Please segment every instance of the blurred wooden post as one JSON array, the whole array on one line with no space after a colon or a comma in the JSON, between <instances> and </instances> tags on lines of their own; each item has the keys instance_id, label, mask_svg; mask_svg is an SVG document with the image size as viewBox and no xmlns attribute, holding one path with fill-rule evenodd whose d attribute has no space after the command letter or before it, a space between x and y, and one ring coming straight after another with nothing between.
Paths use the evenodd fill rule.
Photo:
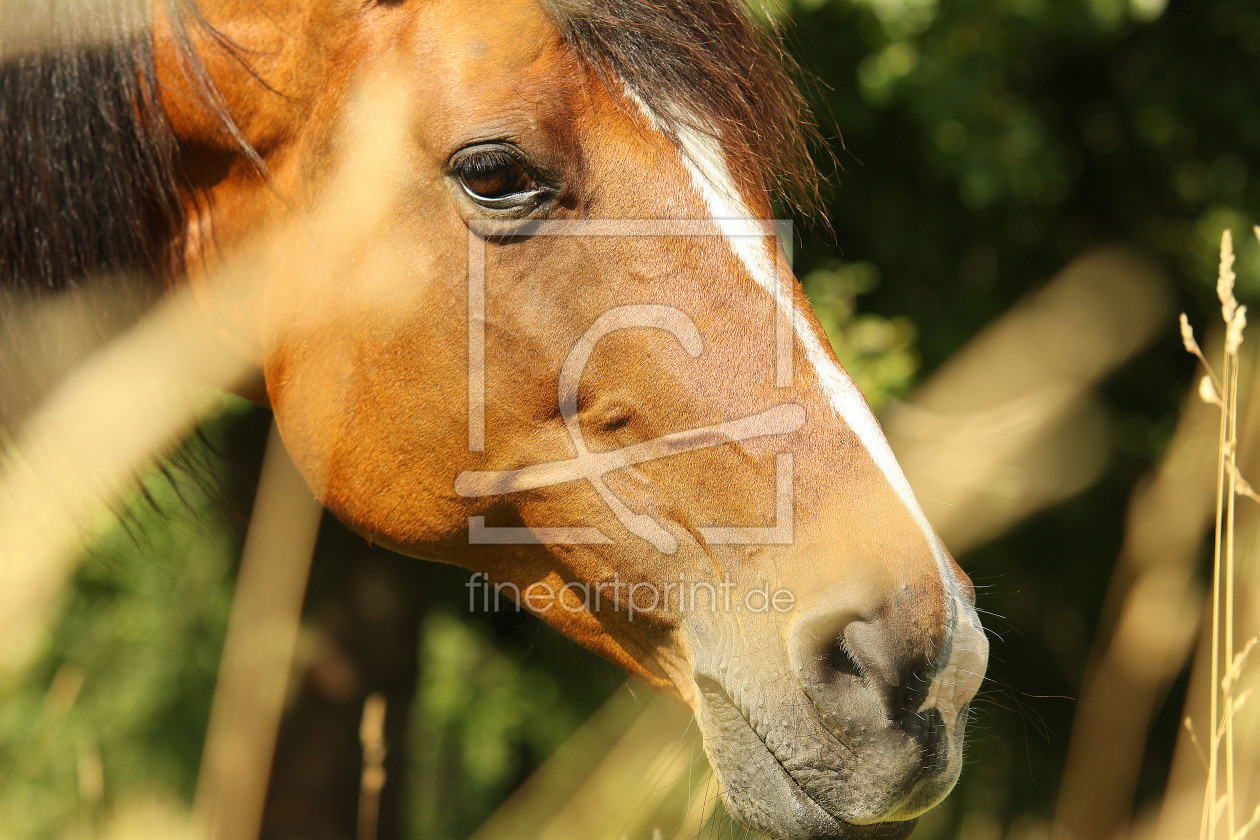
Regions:
<instances>
[{"instance_id":1,"label":"blurred wooden post","mask_svg":"<svg viewBox=\"0 0 1260 840\"><path fill-rule=\"evenodd\" d=\"M273 424L266 451L256 499L247 536L216 689L194 805L194 817L207 840L254 840L258 837L274 748L296 645L305 590L322 511L289 456Z\"/></svg>"}]
</instances>

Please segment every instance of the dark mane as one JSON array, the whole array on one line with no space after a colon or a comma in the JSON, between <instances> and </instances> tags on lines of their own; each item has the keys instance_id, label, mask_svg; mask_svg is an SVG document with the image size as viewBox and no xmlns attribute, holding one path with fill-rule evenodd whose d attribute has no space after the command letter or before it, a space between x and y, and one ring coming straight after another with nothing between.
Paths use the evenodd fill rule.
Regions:
<instances>
[{"instance_id":1,"label":"dark mane","mask_svg":"<svg viewBox=\"0 0 1260 840\"><path fill-rule=\"evenodd\" d=\"M175 139L158 106L151 42L143 26L120 10L114 20L95 20L91 32L59 32L61 46L39 49L10 37L0 44L0 126L4 126L0 155L0 288L63 289L90 274L129 271L164 273L171 239L182 228L183 214L176 192Z\"/></svg>"},{"instance_id":2,"label":"dark mane","mask_svg":"<svg viewBox=\"0 0 1260 840\"><path fill-rule=\"evenodd\" d=\"M808 152L819 136L816 125L792 77L798 69L783 48L777 32L754 22L743 0L544 0L568 41L578 54L610 83L625 82L672 134L682 126L715 135L731 151L734 162L751 170L742 174L765 180L767 188L779 190L794 208L812 214L818 207L819 176Z\"/></svg>"}]
</instances>

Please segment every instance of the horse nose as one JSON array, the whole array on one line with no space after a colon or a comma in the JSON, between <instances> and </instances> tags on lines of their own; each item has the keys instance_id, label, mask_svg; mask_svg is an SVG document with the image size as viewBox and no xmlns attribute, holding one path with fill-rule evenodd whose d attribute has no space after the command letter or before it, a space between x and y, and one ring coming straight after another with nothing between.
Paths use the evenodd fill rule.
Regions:
<instances>
[{"instance_id":1,"label":"horse nose","mask_svg":"<svg viewBox=\"0 0 1260 840\"><path fill-rule=\"evenodd\" d=\"M875 692L883 701L885 715L890 721L903 727L917 729L923 718L919 711L927 697L935 666L927 655L915 650L912 644L892 633L887 621L877 619L852 621L832 637L818 640L821 647L822 667L819 674L829 685L843 693L845 680L856 680L857 686Z\"/></svg>"},{"instance_id":2,"label":"horse nose","mask_svg":"<svg viewBox=\"0 0 1260 840\"><path fill-rule=\"evenodd\" d=\"M823 721L839 735L874 725L881 729L898 729L927 749L938 734L940 718L933 710L923 711L939 663L932 660L932 651L939 650L941 641L892 610L877 610L872 616L825 610L803 617L794 629L790 642L792 659L803 688Z\"/></svg>"},{"instance_id":3,"label":"horse nose","mask_svg":"<svg viewBox=\"0 0 1260 840\"><path fill-rule=\"evenodd\" d=\"M800 643L817 647L812 657L819 665L812 674L801 675L813 680L823 706L846 703L853 688L873 692L882 702L884 714L889 721L901 725L915 725L923 719L919 711L927 697L935 664L912 641L898 635L885 619L850 621L833 633L821 638L802 638Z\"/></svg>"}]
</instances>

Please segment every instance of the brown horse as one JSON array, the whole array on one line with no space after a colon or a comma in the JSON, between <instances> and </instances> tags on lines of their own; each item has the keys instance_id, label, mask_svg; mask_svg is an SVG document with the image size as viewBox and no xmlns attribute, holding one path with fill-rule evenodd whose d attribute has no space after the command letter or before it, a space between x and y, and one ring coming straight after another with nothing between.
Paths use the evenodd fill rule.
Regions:
<instances>
[{"instance_id":1,"label":"brown horse","mask_svg":"<svg viewBox=\"0 0 1260 840\"><path fill-rule=\"evenodd\" d=\"M213 301L218 267L254 235L319 207L344 164L357 86L374 71L405 80L404 133L380 139L393 164L385 207L343 261L295 284L258 281L223 311L225 342L252 357L287 447L322 502L355 529L404 553L472 568L474 599L510 592L557 629L693 708L729 809L748 823L788 838L902 837L957 781L967 709L988 662L970 584L932 532L865 401L836 361L790 270L770 219L772 191L808 195L813 175L804 149L807 120L774 42L734 0L239 0L163 1L138 33L109 23L106 43L17 58L5 75L4 280L57 288L99 269L149 268L171 284L201 284Z\"/></svg>"}]
</instances>

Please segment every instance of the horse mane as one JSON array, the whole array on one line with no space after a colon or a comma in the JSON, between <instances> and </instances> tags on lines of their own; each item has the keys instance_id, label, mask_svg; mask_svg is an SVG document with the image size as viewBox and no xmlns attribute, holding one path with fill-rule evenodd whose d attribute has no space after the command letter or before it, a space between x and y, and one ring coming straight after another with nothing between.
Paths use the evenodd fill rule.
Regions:
<instances>
[{"instance_id":1,"label":"horse mane","mask_svg":"<svg viewBox=\"0 0 1260 840\"><path fill-rule=\"evenodd\" d=\"M159 272L168 254L167 242L182 226L183 216L176 190L174 135L157 106L152 47L146 34L131 32L111 42L74 43L72 37L50 49L29 49L5 57L0 66L0 120L5 136L0 148L0 287L57 290L73 286L89 274L139 270Z\"/></svg>"},{"instance_id":2,"label":"horse mane","mask_svg":"<svg viewBox=\"0 0 1260 840\"><path fill-rule=\"evenodd\" d=\"M817 126L794 79L800 69L784 49L778 29L755 23L745 0L543 0L573 50L609 84L625 83L676 140L680 129L688 129L712 136L731 152L732 163L745 175L780 193L793 208L809 215L820 214L819 175L810 154L810 146L822 146Z\"/></svg>"},{"instance_id":3,"label":"horse mane","mask_svg":"<svg viewBox=\"0 0 1260 840\"><path fill-rule=\"evenodd\" d=\"M137 273L158 281L182 273L182 239L187 217L181 200L177 137L160 105L148 3L141 0L83 6L50 0L47 7L32 9L28 17L5 28L0 39L0 122L5 136L0 148L0 290L57 291L73 287L89 276ZM160 0L173 29L173 46L182 71L256 167L262 162L227 112L188 33L191 25L217 36L190 0Z\"/></svg>"}]
</instances>

